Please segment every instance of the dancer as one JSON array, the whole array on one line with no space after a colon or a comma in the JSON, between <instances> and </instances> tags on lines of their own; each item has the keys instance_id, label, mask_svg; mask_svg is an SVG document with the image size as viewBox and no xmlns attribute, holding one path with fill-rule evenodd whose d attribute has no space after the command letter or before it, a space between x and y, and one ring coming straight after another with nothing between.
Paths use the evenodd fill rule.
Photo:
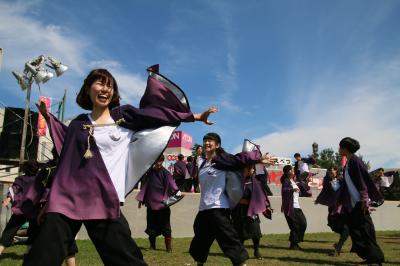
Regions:
<instances>
[{"instance_id":1,"label":"dancer","mask_svg":"<svg viewBox=\"0 0 400 266\"><path fill-rule=\"evenodd\" d=\"M368 172L367 168L360 158L354 154L360 149L360 145L358 141L350 137L346 137L339 142L339 153L347 158L347 163L344 169L344 184L339 199L342 203L348 216L348 224L352 241L352 245L351 252L355 252L358 256L365 260L363 263L368 264L376 264L381 265L384 261L384 255L376 240L375 230L373 222L371 218L369 206L370 202L382 202L383 198L371 179Z\"/></svg>"},{"instance_id":2,"label":"dancer","mask_svg":"<svg viewBox=\"0 0 400 266\"><path fill-rule=\"evenodd\" d=\"M23 163L22 168L23 175L17 177L10 188L6 198L2 201L2 205L5 207L9 205L10 201L12 204L12 215L5 228L2 234L0 241L0 257L7 246L8 248L13 242L14 236L23 224L24 224L29 220L25 214L24 216L24 210L26 214L24 203L28 189L34 182L36 176L39 169L39 163L35 160L30 160ZM28 228L28 237L32 239L32 236L36 234L35 229L34 222L33 220Z\"/></svg>"},{"instance_id":3,"label":"dancer","mask_svg":"<svg viewBox=\"0 0 400 266\"><path fill-rule=\"evenodd\" d=\"M193 159L193 163L191 168L190 169L190 173L192 177L193 182L194 192L199 193L200 191L198 174L199 174L198 166L197 164L198 158L202 156L203 152L203 148L201 145L197 145L195 151L195 155Z\"/></svg>"},{"instance_id":4,"label":"dancer","mask_svg":"<svg viewBox=\"0 0 400 266\"><path fill-rule=\"evenodd\" d=\"M174 165L173 177L174 177L176 184L181 191L186 191L186 187L187 183L186 184L186 179L189 175L186 164L184 161L184 156L183 154L179 154L178 157L178 159Z\"/></svg>"},{"instance_id":5,"label":"dancer","mask_svg":"<svg viewBox=\"0 0 400 266\"><path fill-rule=\"evenodd\" d=\"M309 180L310 172L309 168L311 167L308 165L312 165L316 164L316 160L312 157L306 158L302 158L300 154L295 152L294 157L296 161L294 165L294 172L296 177L296 181L298 186L300 190L300 192L299 196L302 197L311 197L312 193L310 188L308 184Z\"/></svg>"},{"instance_id":6,"label":"dancer","mask_svg":"<svg viewBox=\"0 0 400 266\"><path fill-rule=\"evenodd\" d=\"M300 206L299 201L299 194L300 190L295 181L295 174L292 165L286 165L283 169L283 174L280 180L282 185L281 193L282 195L282 205L281 210L284 214L290 229L290 238L289 236L290 245L289 249L294 250L303 250L298 244L303 241L305 232L307 227L307 223L306 218L303 213Z\"/></svg>"},{"instance_id":7,"label":"dancer","mask_svg":"<svg viewBox=\"0 0 400 266\"><path fill-rule=\"evenodd\" d=\"M141 189L136 198L139 202L139 208L143 203L147 208L147 227L145 231L149 236L150 248L154 250L156 249L156 236L163 235L165 239L165 243L167 252L172 252L172 236L170 220L171 211L168 205L164 204L171 195L181 194L174 180L168 170L163 167L163 163L165 159L162 154L160 157L143 179Z\"/></svg>"},{"instance_id":8,"label":"dancer","mask_svg":"<svg viewBox=\"0 0 400 266\"><path fill-rule=\"evenodd\" d=\"M232 155L225 152L221 146L221 139L219 135L215 133L208 133L203 138L203 144L205 152L205 156L198 157L199 175L199 180L201 188L201 194L199 210L194 222L194 237L191 243L189 252L198 265L202 265L206 262L210 248L215 239L216 239L222 251L231 261L233 265L244 265L248 258L248 254L232 224L230 207L236 205L232 197L228 197L228 195L233 196L233 187L228 183L231 179L238 182L239 190L241 186L240 177L235 175L232 171L242 170L247 165L260 162L265 163L271 163L272 158L268 156L261 157L260 151L243 152L236 155ZM241 193L237 200L238 201L242 195Z\"/></svg>"},{"instance_id":9,"label":"dancer","mask_svg":"<svg viewBox=\"0 0 400 266\"><path fill-rule=\"evenodd\" d=\"M331 254L334 256L339 256L341 252L343 246L345 242L349 236L349 229L347 223L347 216L344 212L342 206L338 200L338 194L337 192L343 184L343 178L338 174L338 170L336 166L332 166L327 169L327 173L323 180L323 187L320 193L316 199L315 204L322 204L328 206L328 225L332 230L340 235L339 241L334 244L334 252Z\"/></svg>"},{"instance_id":10,"label":"dancer","mask_svg":"<svg viewBox=\"0 0 400 266\"><path fill-rule=\"evenodd\" d=\"M145 265L141 251L132 238L128 223L120 209L126 196L157 159L165 148L172 133L181 122L203 121L208 124L213 124L207 119L211 113L217 112L217 108L211 108L201 114L193 115L183 91L171 81L158 73L158 65L148 68L149 75L146 90L140 102L140 109L129 105L119 106L118 86L113 76L106 69L96 69L90 72L77 96L77 102L80 107L90 111L90 114L82 114L73 120L68 127L59 122L47 112L44 103L40 103L40 111L48 123L56 150L60 156L58 167L54 178L46 207L46 217L39 234L24 261L24 265L60 265L82 224L84 225L102 260L105 265Z\"/></svg>"},{"instance_id":11,"label":"dancer","mask_svg":"<svg viewBox=\"0 0 400 266\"><path fill-rule=\"evenodd\" d=\"M252 239L254 252L254 257L261 260L262 258L259 249L260 240L262 236L261 231L259 214L267 211L272 212L267 195L260 182L255 174L255 165L250 165L245 168L243 172L243 196L240 200L238 205L234 209L232 213L233 223L236 230L242 243L248 239Z\"/></svg>"}]
</instances>

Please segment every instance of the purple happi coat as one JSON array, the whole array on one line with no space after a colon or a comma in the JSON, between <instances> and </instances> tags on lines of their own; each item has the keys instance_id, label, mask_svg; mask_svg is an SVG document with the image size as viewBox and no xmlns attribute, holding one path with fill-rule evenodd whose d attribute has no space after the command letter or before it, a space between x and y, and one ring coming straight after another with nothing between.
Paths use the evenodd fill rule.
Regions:
<instances>
[{"instance_id":1,"label":"purple happi coat","mask_svg":"<svg viewBox=\"0 0 400 266\"><path fill-rule=\"evenodd\" d=\"M153 210L158 210L162 209L166 207L163 201L175 193L179 190L172 176L168 170L163 167L160 169L150 169L149 171L143 179L141 189L136 198L139 201L145 203L145 205Z\"/></svg>"},{"instance_id":2,"label":"purple happi coat","mask_svg":"<svg viewBox=\"0 0 400 266\"><path fill-rule=\"evenodd\" d=\"M383 201L383 196L376 187L373 182L369 175L367 168L361 159L354 154L347 162L348 173L354 185L360 194L361 200L368 203L369 200L377 202ZM340 201L347 210L352 210L350 195L347 188L345 179L343 179L343 184L339 198ZM345 176L345 172L343 170L343 176Z\"/></svg>"},{"instance_id":3,"label":"purple happi coat","mask_svg":"<svg viewBox=\"0 0 400 266\"><path fill-rule=\"evenodd\" d=\"M291 182L289 178L284 178L282 184L281 192L282 200L281 211L286 215L290 217L292 217L294 213L294 211L293 194L294 190L292 186Z\"/></svg>"},{"instance_id":4,"label":"purple happi coat","mask_svg":"<svg viewBox=\"0 0 400 266\"><path fill-rule=\"evenodd\" d=\"M90 138L91 148L94 157L87 159L83 158L87 148L88 130L83 129L83 125L92 124L85 113L72 120L68 127L59 122L52 115L49 121L49 128L57 151L60 157L58 167L52 185L46 212L60 213L72 219L79 220L102 219L113 219L120 216L120 204L118 196L95 141L94 138ZM139 162L138 166L144 168L139 170L140 176L133 180L126 178L126 195L130 193L136 183L151 166L165 149L171 133L182 122L193 122L194 118L185 95L179 87L165 77L158 73L158 65L148 69L149 73L146 90L140 102L140 109L129 105L125 105L111 109L111 117L116 121L123 119L119 126L135 131L132 142L134 149L142 149L128 159ZM149 140L145 138L154 131L158 132L165 127L168 131L164 131L163 142L156 135ZM151 156L147 156L147 149L152 151ZM157 145L157 150L153 150L153 145ZM165 138L165 132L167 132L167 138ZM130 171L128 166L128 176Z\"/></svg>"},{"instance_id":5,"label":"purple happi coat","mask_svg":"<svg viewBox=\"0 0 400 266\"><path fill-rule=\"evenodd\" d=\"M271 205L265 190L264 190L262 185L261 182L254 177L251 178L252 184L252 192L248 209L247 214L248 217L253 217L258 214L265 212Z\"/></svg>"},{"instance_id":6,"label":"purple happi coat","mask_svg":"<svg viewBox=\"0 0 400 266\"><path fill-rule=\"evenodd\" d=\"M23 204L26 200L26 196L27 192L34 182L36 176L31 176L23 175L15 178L15 180L10 188L12 191L8 192L6 195L12 199L12 210L13 214L18 215L23 215L24 213L23 208Z\"/></svg>"},{"instance_id":7,"label":"purple happi coat","mask_svg":"<svg viewBox=\"0 0 400 266\"><path fill-rule=\"evenodd\" d=\"M174 169L173 176L176 180L184 180L186 176L187 171L187 167L185 162L183 161L178 160L174 165Z\"/></svg>"},{"instance_id":8,"label":"purple happi coat","mask_svg":"<svg viewBox=\"0 0 400 266\"><path fill-rule=\"evenodd\" d=\"M242 152L234 155L227 153L223 153L215 157L212 161L215 165L213 167L219 170L228 171L240 171L248 165L258 163L262 158L260 150L252 150L254 151ZM259 181L254 178L253 179L252 195L250 201L247 215L251 217L257 214L261 213L265 211L269 205L269 201Z\"/></svg>"}]
</instances>

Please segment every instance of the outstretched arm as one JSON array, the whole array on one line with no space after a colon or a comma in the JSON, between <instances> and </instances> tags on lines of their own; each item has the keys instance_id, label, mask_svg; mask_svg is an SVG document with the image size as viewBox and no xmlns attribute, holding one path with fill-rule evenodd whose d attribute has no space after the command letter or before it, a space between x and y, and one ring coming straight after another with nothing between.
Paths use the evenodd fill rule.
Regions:
<instances>
[{"instance_id":1,"label":"outstretched arm","mask_svg":"<svg viewBox=\"0 0 400 266\"><path fill-rule=\"evenodd\" d=\"M208 125L211 125L215 123L213 121L212 123L209 119L210 114L218 112L220 110L216 107L211 107L202 113L193 114L195 121L199 121L203 122Z\"/></svg>"}]
</instances>

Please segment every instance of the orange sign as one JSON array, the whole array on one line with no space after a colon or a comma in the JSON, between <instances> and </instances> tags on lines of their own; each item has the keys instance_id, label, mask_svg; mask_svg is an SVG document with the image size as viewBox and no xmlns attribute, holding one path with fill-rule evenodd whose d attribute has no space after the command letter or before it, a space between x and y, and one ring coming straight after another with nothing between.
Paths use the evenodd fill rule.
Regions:
<instances>
[{"instance_id":1,"label":"orange sign","mask_svg":"<svg viewBox=\"0 0 400 266\"><path fill-rule=\"evenodd\" d=\"M40 138L40 136L45 136L46 134L47 126L46 121L39 111L39 113L37 127L37 134ZM40 96L39 101L41 101L45 102L46 106L48 111L50 111L51 99L50 97Z\"/></svg>"}]
</instances>

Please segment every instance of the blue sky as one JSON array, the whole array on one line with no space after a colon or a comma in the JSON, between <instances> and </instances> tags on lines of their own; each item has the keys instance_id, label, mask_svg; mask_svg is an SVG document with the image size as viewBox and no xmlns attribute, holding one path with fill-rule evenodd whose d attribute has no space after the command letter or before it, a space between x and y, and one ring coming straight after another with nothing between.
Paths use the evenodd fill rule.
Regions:
<instances>
[{"instance_id":1,"label":"blue sky","mask_svg":"<svg viewBox=\"0 0 400 266\"><path fill-rule=\"evenodd\" d=\"M163 73L182 87L188 96L193 111L198 112L214 104L222 110L212 118L217 123L212 127L196 124L185 124L180 128L192 134L198 143L207 131L215 131L222 136L223 146L232 152L239 151L243 138L250 138L262 145L262 149L280 156L292 156L293 152L311 153L311 143L318 142L321 149L329 147L336 149L341 138L351 136L361 141L361 152L373 166L400 167L400 107L400 2L395 0L375 1L317 1L161 1L0 1L0 45L4 50L3 64L0 73L0 100L7 105L23 107L25 94L18 87L10 72L14 69L21 70L26 61L40 54L52 55L71 67L64 76L51 80L41 87L42 94L58 98L62 96L64 88L68 88L67 117L73 117L82 112L75 103L75 96L86 74L94 67L106 67L116 76L125 103L137 104L144 90L147 66L159 63ZM35 87L32 99L37 99L39 92Z\"/></svg>"}]
</instances>

